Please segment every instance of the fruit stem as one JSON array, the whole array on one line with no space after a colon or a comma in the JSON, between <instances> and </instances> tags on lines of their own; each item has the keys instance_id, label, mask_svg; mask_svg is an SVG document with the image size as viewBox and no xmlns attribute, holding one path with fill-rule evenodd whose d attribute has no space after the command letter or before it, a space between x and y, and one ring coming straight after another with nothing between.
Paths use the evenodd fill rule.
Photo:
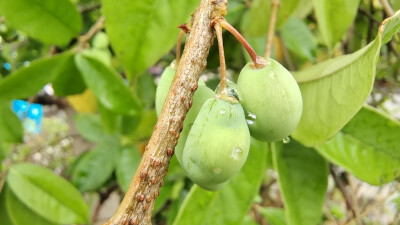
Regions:
<instances>
[{"instance_id":1,"label":"fruit stem","mask_svg":"<svg viewBox=\"0 0 400 225\"><path fill-rule=\"evenodd\" d=\"M225 59L223 42L222 29L221 25L218 23L217 22L214 26L216 33L218 44L219 53L220 65L221 75L219 93L217 93L221 95L226 94L226 85L227 81L226 74L226 66Z\"/></svg>"},{"instance_id":2,"label":"fruit stem","mask_svg":"<svg viewBox=\"0 0 400 225\"><path fill-rule=\"evenodd\" d=\"M183 37L185 33L183 30L180 30L180 32L178 36L177 44L176 49L176 64L178 67L180 59L181 55L181 45Z\"/></svg>"},{"instance_id":3,"label":"fruit stem","mask_svg":"<svg viewBox=\"0 0 400 225\"><path fill-rule=\"evenodd\" d=\"M221 26L227 30L233 35L234 35L237 40L242 44L250 56L253 62L255 68L259 68L257 69L264 68L266 65L266 63L264 59L261 58L263 57L258 56L254 50L242 35L228 22L223 18L222 18L218 20L218 22Z\"/></svg>"},{"instance_id":4,"label":"fruit stem","mask_svg":"<svg viewBox=\"0 0 400 225\"><path fill-rule=\"evenodd\" d=\"M277 19L278 11L279 8L281 3L280 4L280 0L272 0L271 5L271 10L269 27L266 45L265 53L265 57L267 60L269 59L271 55L273 39L275 35L275 27Z\"/></svg>"}]
</instances>

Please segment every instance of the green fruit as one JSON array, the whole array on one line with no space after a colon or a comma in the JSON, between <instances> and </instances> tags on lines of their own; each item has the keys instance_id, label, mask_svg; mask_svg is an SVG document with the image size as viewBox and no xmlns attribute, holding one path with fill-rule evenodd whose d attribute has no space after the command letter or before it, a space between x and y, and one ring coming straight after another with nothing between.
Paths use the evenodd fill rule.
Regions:
<instances>
[{"instance_id":1,"label":"green fruit","mask_svg":"<svg viewBox=\"0 0 400 225\"><path fill-rule=\"evenodd\" d=\"M163 73L162 74L157 87L156 94L156 99L155 104L157 115L158 116L161 112L161 110L163 106L173 80L176 72L175 68L175 64L173 61L170 66L166 67Z\"/></svg>"},{"instance_id":2,"label":"green fruit","mask_svg":"<svg viewBox=\"0 0 400 225\"><path fill-rule=\"evenodd\" d=\"M285 139L294 131L298 124L301 117L303 107L301 93L298 84L291 74L280 64L276 60L269 59L268 65L261 69L253 69L250 62L242 69L237 83L241 96L241 102L246 112L247 121L252 136L260 140L269 142L278 141Z\"/></svg>"},{"instance_id":3,"label":"green fruit","mask_svg":"<svg viewBox=\"0 0 400 225\"><path fill-rule=\"evenodd\" d=\"M99 49L104 49L108 48L109 42L109 40L107 34L103 32L99 32L94 36L93 41L93 47Z\"/></svg>"},{"instance_id":4,"label":"green fruit","mask_svg":"<svg viewBox=\"0 0 400 225\"><path fill-rule=\"evenodd\" d=\"M198 84L198 88L195 92L193 98L193 103L185 118L182 131L179 138L177 146L175 148L175 154L180 164L182 164L182 154L185 143L191 127L193 124L201 107L208 99L213 97L214 93L211 89L207 87L202 79L199 79ZM170 66L166 68L161 76L157 89L156 96L156 109L157 115L159 115L169 91L171 85L175 75L175 63L173 62Z\"/></svg>"},{"instance_id":5,"label":"green fruit","mask_svg":"<svg viewBox=\"0 0 400 225\"><path fill-rule=\"evenodd\" d=\"M175 154L178 160L181 164L182 166L182 159L183 151L185 144L187 138L191 128L202 106L208 99L212 98L215 94L211 89L205 86L199 86L195 93L194 93L192 106L188 112L184 121L182 133L181 131L177 146L175 148Z\"/></svg>"},{"instance_id":6,"label":"green fruit","mask_svg":"<svg viewBox=\"0 0 400 225\"><path fill-rule=\"evenodd\" d=\"M157 87L156 94L156 99L155 103L157 116L161 113L162 108L167 97L169 90L170 87L175 76L176 71L175 67L176 69L175 61L174 61L169 65L171 66L166 67L163 73L162 74ZM205 86L204 80L200 79L199 78L198 84L199 88L201 86Z\"/></svg>"},{"instance_id":7,"label":"green fruit","mask_svg":"<svg viewBox=\"0 0 400 225\"><path fill-rule=\"evenodd\" d=\"M245 119L243 108L237 101L218 99L213 98L206 101L202 107L190 131L183 150L182 163L190 179L201 187L210 190L223 187L222 183L226 182L239 172L246 160L248 154L250 143L250 134Z\"/></svg>"},{"instance_id":8,"label":"green fruit","mask_svg":"<svg viewBox=\"0 0 400 225\"><path fill-rule=\"evenodd\" d=\"M240 101L241 97L241 93L238 91L238 87L237 84L229 80L228 79L226 85L226 89L227 93L226 94L230 97L234 98ZM220 85L218 85L215 92L218 93L219 93Z\"/></svg>"}]
</instances>

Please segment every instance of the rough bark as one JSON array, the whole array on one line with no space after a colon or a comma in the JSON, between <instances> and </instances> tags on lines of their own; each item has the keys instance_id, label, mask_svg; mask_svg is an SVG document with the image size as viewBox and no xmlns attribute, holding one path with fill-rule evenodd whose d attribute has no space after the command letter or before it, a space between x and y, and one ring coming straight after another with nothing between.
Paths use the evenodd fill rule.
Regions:
<instances>
[{"instance_id":1,"label":"rough bark","mask_svg":"<svg viewBox=\"0 0 400 225\"><path fill-rule=\"evenodd\" d=\"M159 194L173 153L183 126L183 121L187 112L190 108L192 104L193 94L197 88L197 82L202 72L206 66L206 60L215 35L211 27L211 20L221 11L221 4L226 5L226 1L205 0L201 0L200 5L192 17L192 24L190 33L173 83L148 145L147 146L139 166L132 180L129 188L117 211L114 215L105 225L126 225L151 224L151 217L155 200Z\"/></svg>"}]
</instances>

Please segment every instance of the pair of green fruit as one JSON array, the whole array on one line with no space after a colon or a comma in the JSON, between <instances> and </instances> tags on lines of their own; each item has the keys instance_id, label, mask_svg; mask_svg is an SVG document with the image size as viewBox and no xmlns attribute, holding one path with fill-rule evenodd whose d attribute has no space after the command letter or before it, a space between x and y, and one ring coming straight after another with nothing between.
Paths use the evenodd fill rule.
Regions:
<instances>
[{"instance_id":1,"label":"pair of green fruit","mask_svg":"<svg viewBox=\"0 0 400 225\"><path fill-rule=\"evenodd\" d=\"M299 88L294 78L284 67L270 58L267 65L261 69L254 69L251 62L247 64L240 73L237 85L232 82L228 82L228 98L214 97L215 93L205 85L203 81L199 79L199 86L194 95L193 104L186 117L181 135L175 150L176 157L187 173L190 179L204 189L214 191L221 188L235 175L239 172L246 160L250 146L250 135L262 141L268 142L279 141L289 136L295 129L300 119L302 110L302 100ZM169 66L162 75L157 89L156 100L157 115L160 113L175 74L175 70Z\"/></svg>"}]
</instances>

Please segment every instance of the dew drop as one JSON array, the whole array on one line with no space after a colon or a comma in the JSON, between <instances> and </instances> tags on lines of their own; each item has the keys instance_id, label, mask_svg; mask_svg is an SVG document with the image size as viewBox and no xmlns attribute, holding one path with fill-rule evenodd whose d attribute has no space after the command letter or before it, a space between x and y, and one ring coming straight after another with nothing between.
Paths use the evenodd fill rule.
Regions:
<instances>
[{"instance_id":1,"label":"dew drop","mask_svg":"<svg viewBox=\"0 0 400 225\"><path fill-rule=\"evenodd\" d=\"M253 125L254 123L254 121L252 120L247 119L246 122L248 125Z\"/></svg>"},{"instance_id":2,"label":"dew drop","mask_svg":"<svg viewBox=\"0 0 400 225\"><path fill-rule=\"evenodd\" d=\"M284 144L287 144L291 141L289 137L287 137L282 140Z\"/></svg>"},{"instance_id":3,"label":"dew drop","mask_svg":"<svg viewBox=\"0 0 400 225\"><path fill-rule=\"evenodd\" d=\"M248 117L254 120L256 119L256 115L253 113L249 112L248 115Z\"/></svg>"},{"instance_id":4,"label":"dew drop","mask_svg":"<svg viewBox=\"0 0 400 225\"><path fill-rule=\"evenodd\" d=\"M237 147L236 147L234 148L233 149L231 155L233 159L237 160L241 158L242 158L243 154L243 150L241 148Z\"/></svg>"},{"instance_id":5,"label":"dew drop","mask_svg":"<svg viewBox=\"0 0 400 225\"><path fill-rule=\"evenodd\" d=\"M218 174L221 173L221 168L214 168L213 170L214 174Z\"/></svg>"},{"instance_id":6,"label":"dew drop","mask_svg":"<svg viewBox=\"0 0 400 225\"><path fill-rule=\"evenodd\" d=\"M272 72L269 74L270 78L275 79L277 78L277 76L275 72Z\"/></svg>"},{"instance_id":7,"label":"dew drop","mask_svg":"<svg viewBox=\"0 0 400 225\"><path fill-rule=\"evenodd\" d=\"M285 90L281 90L281 94L284 96L286 96L286 91Z\"/></svg>"},{"instance_id":8,"label":"dew drop","mask_svg":"<svg viewBox=\"0 0 400 225\"><path fill-rule=\"evenodd\" d=\"M221 109L220 112L220 114L225 114L226 110L225 112L225 109Z\"/></svg>"}]
</instances>

